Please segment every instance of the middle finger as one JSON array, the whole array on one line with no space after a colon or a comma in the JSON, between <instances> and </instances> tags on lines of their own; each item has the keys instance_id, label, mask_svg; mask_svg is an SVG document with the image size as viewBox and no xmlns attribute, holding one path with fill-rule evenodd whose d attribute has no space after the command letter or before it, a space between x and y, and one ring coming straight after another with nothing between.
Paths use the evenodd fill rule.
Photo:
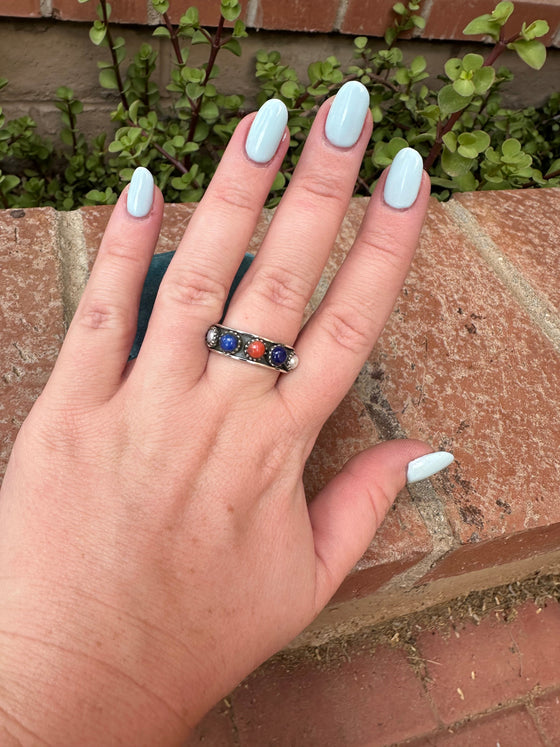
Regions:
<instances>
[{"instance_id":1,"label":"middle finger","mask_svg":"<svg viewBox=\"0 0 560 747\"><path fill-rule=\"evenodd\" d=\"M299 331L305 307L318 282L347 209L372 128L368 91L360 82L352 81L342 87L335 98L327 102L319 111L293 177L280 204L256 258L233 297L224 321L226 326L288 344L294 341ZM260 367L235 365L235 369L244 384L249 376L263 380L264 388L274 383L275 377ZM229 381L234 374L232 363L221 356L211 356L210 371L224 371L223 366L229 367Z\"/></svg>"}]
</instances>

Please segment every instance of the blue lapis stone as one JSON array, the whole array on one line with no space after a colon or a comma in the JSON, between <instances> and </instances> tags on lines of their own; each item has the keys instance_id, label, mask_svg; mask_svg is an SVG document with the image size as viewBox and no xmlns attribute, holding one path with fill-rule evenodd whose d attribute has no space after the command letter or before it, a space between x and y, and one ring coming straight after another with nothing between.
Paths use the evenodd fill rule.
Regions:
<instances>
[{"instance_id":1,"label":"blue lapis stone","mask_svg":"<svg viewBox=\"0 0 560 747\"><path fill-rule=\"evenodd\" d=\"M273 348L270 353L270 361L273 365L277 366L281 366L286 360L288 354L286 349L282 346L278 345Z\"/></svg>"},{"instance_id":2,"label":"blue lapis stone","mask_svg":"<svg viewBox=\"0 0 560 747\"><path fill-rule=\"evenodd\" d=\"M231 333L225 333L220 337L219 341L219 345L222 351L227 352L232 352L236 350L238 346L238 341L235 335Z\"/></svg>"}]
</instances>

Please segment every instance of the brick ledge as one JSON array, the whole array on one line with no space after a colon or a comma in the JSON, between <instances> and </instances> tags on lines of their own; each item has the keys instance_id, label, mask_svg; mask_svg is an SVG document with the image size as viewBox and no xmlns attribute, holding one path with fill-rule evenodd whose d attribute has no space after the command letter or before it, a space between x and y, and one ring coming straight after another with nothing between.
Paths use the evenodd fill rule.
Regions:
<instances>
[{"instance_id":1,"label":"brick ledge","mask_svg":"<svg viewBox=\"0 0 560 747\"><path fill-rule=\"evenodd\" d=\"M560 276L560 224L560 189L467 193L444 205L432 200L415 262L385 331L353 389L327 423L306 468L305 481L310 497L357 451L382 439L406 436L427 440L433 447L453 450L456 464L430 482L403 491L370 548L339 590L331 605L298 643L370 621L408 612L476 588L486 588L523 577L543 567L560 569L560 475L555 458L559 445L557 414L560 403L560 283L550 282ZM2 402L10 404L0 412L0 467L3 471L15 433L49 375L111 209L92 206L62 215L50 208L0 212L0 271L2 275ZM324 288L345 256L365 208L365 198L353 199L319 288ZM193 211L194 205L167 205L158 252L173 249ZM270 213L264 210L250 248L256 250L268 226ZM320 289L311 304L318 304Z\"/></svg>"}]
</instances>

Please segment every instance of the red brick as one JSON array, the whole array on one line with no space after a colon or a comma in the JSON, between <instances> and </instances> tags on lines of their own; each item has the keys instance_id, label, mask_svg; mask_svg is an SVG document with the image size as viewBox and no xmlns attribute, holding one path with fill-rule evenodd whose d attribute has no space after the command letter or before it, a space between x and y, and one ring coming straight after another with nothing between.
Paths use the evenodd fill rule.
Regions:
<instances>
[{"instance_id":1,"label":"red brick","mask_svg":"<svg viewBox=\"0 0 560 747\"><path fill-rule=\"evenodd\" d=\"M501 617L491 616L484 619L478 626L468 622L447 636L437 632L422 632L417 641L417 648L424 659L430 680L427 687L439 715L445 723L450 724L525 696L535 688L547 688L560 683L560 667L557 654L560 637L560 606L554 601L540 612L531 601L519 609L518 617L507 625Z\"/></svg>"},{"instance_id":2,"label":"red brick","mask_svg":"<svg viewBox=\"0 0 560 747\"><path fill-rule=\"evenodd\" d=\"M334 603L366 596L372 593L398 573L404 572L431 551L433 544L425 526L407 491L401 491L372 543L353 571L343 583L333 598ZM354 390L352 390L324 426L306 466L303 480L309 500L337 474L349 458L381 440L372 421Z\"/></svg>"},{"instance_id":3,"label":"red brick","mask_svg":"<svg viewBox=\"0 0 560 747\"><path fill-rule=\"evenodd\" d=\"M232 699L240 747L260 747L264 745L320 747L379 747L431 731L437 725L421 685L408 664L404 652L383 647L373 652L362 652L351 649L338 652L334 646L328 657L341 660L330 666L308 660L298 662L288 671L281 665L268 663L234 692Z\"/></svg>"},{"instance_id":4,"label":"red brick","mask_svg":"<svg viewBox=\"0 0 560 747\"><path fill-rule=\"evenodd\" d=\"M481 40L480 36L466 36L461 32L473 18L491 11L494 6L486 0L464 0L460 3L455 0L434 0L430 8L425 29L423 33L423 38L452 39L466 39ZM521 28L523 22L529 23L538 19L543 19L548 21L550 28L550 33L540 39L548 44L554 36L560 24L560 7L558 3L547 0L515 0L515 10L505 26L506 36L511 36Z\"/></svg>"},{"instance_id":5,"label":"red brick","mask_svg":"<svg viewBox=\"0 0 560 747\"><path fill-rule=\"evenodd\" d=\"M63 306L58 274L56 222L56 212L50 208L43 209L0 211L0 286L2 290L0 302L0 378L2 390L0 401L0 475L3 474L16 433L48 379L64 336Z\"/></svg>"},{"instance_id":6,"label":"red brick","mask_svg":"<svg viewBox=\"0 0 560 747\"><path fill-rule=\"evenodd\" d=\"M560 745L560 690L551 693L536 700L534 704L534 712L538 723L543 733L551 745Z\"/></svg>"},{"instance_id":7,"label":"red brick","mask_svg":"<svg viewBox=\"0 0 560 747\"><path fill-rule=\"evenodd\" d=\"M466 193L454 196L456 200L471 213L499 249L560 317L560 283L550 279L560 277L560 254L557 249L560 244L560 189L540 189L536 190L507 190L488 193Z\"/></svg>"},{"instance_id":8,"label":"red brick","mask_svg":"<svg viewBox=\"0 0 560 747\"><path fill-rule=\"evenodd\" d=\"M393 0L349 0L348 5L341 24L341 31L345 33L382 37L388 27L392 25L393 21L396 17L391 8L394 4Z\"/></svg>"},{"instance_id":9,"label":"red brick","mask_svg":"<svg viewBox=\"0 0 560 747\"><path fill-rule=\"evenodd\" d=\"M76 0L52 0L52 13L55 18L70 21L92 21L98 18L96 10L97 3L92 1L85 3L80 3ZM140 23L142 24L147 22L147 5L146 0L120 0L117 2L110 3L112 9L111 13L110 20L114 22L129 23Z\"/></svg>"},{"instance_id":10,"label":"red brick","mask_svg":"<svg viewBox=\"0 0 560 747\"><path fill-rule=\"evenodd\" d=\"M522 532L507 535L497 539L465 544L440 559L434 568L417 582L418 586L433 581L517 561L547 553L557 550L560 545L560 523L553 524Z\"/></svg>"},{"instance_id":11,"label":"red brick","mask_svg":"<svg viewBox=\"0 0 560 747\"><path fill-rule=\"evenodd\" d=\"M168 13L172 23L178 24L181 17L190 5L197 6L199 13L200 23L205 26L217 26L220 15L220 7L218 3L213 0L202 0L196 3L192 2L185 2L185 0L170 0ZM246 10L246 3L243 3L243 10Z\"/></svg>"},{"instance_id":12,"label":"red brick","mask_svg":"<svg viewBox=\"0 0 560 747\"><path fill-rule=\"evenodd\" d=\"M196 747L199 745L206 745L209 747L238 747L232 722L232 718L231 709L226 702L222 701L211 711L206 716L197 726L191 734L189 738L181 747Z\"/></svg>"},{"instance_id":13,"label":"red brick","mask_svg":"<svg viewBox=\"0 0 560 747\"><path fill-rule=\"evenodd\" d=\"M449 731L411 742L407 742L407 747L496 747L545 747L531 717L525 707L509 709L481 718Z\"/></svg>"},{"instance_id":14,"label":"red brick","mask_svg":"<svg viewBox=\"0 0 560 747\"><path fill-rule=\"evenodd\" d=\"M314 0L286 0L282 2L275 0L258 0L256 15L252 24L257 28L261 28L273 30L292 30L303 31L328 32L334 30L340 0L322 0L318 2Z\"/></svg>"},{"instance_id":15,"label":"red brick","mask_svg":"<svg viewBox=\"0 0 560 747\"><path fill-rule=\"evenodd\" d=\"M449 449L455 453L456 463L432 480L458 543L475 545L472 554L464 549L459 572L466 572L476 560L477 544L560 523L560 476L553 457L558 447L557 409L560 398L560 369L557 352L535 328L534 323L477 252L470 237L463 232L440 203L432 202L414 263L394 311L369 361L383 378L383 393L408 436L427 440L434 448ZM512 548L512 560L521 550L524 556L539 552L541 537L537 534L499 547L500 563L508 560L507 550Z\"/></svg>"},{"instance_id":16,"label":"red brick","mask_svg":"<svg viewBox=\"0 0 560 747\"><path fill-rule=\"evenodd\" d=\"M40 0L3 0L0 10L0 17L40 17L41 15Z\"/></svg>"}]
</instances>

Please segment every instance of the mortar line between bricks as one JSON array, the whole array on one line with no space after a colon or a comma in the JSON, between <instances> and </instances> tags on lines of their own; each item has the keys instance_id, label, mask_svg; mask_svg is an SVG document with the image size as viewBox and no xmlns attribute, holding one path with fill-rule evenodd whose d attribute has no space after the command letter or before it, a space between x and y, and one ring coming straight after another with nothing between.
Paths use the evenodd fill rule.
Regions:
<instances>
[{"instance_id":1,"label":"mortar line between bricks","mask_svg":"<svg viewBox=\"0 0 560 747\"><path fill-rule=\"evenodd\" d=\"M447 520L444 504L429 481L422 482L407 486L410 496L424 523L433 542L433 551L421 559L413 566L389 581L387 586L396 583L411 586L429 571L435 562L454 547L455 543L453 532ZM385 397L376 376L372 375L373 371L370 363L366 363L356 381L355 388L365 408L382 438L388 440L408 437L391 406Z\"/></svg>"},{"instance_id":2,"label":"mortar line between bricks","mask_svg":"<svg viewBox=\"0 0 560 747\"><path fill-rule=\"evenodd\" d=\"M83 233L83 222L80 210L68 212L57 212L57 227L59 270L61 282L65 325L68 327L73 317L87 280L88 274L88 261L86 245Z\"/></svg>"},{"instance_id":3,"label":"mortar line between bricks","mask_svg":"<svg viewBox=\"0 0 560 747\"><path fill-rule=\"evenodd\" d=\"M537 291L533 287L509 259L503 254L495 243L488 235L478 221L466 208L456 201L452 200L442 206L458 227L471 241L474 247L504 285L526 312L537 327L549 340L557 352L560 352L560 321L552 310L552 305L547 298Z\"/></svg>"},{"instance_id":4,"label":"mortar line between bricks","mask_svg":"<svg viewBox=\"0 0 560 747\"><path fill-rule=\"evenodd\" d=\"M534 698L531 698L525 705L526 709L530 716L541 739L545 747L555 747L550 742L543 728L538 714L536 709L534 705Z\"/></svg>"},{"instance_id":5,"label":"mortar line between bricks","mask_svg":"<svg viewBox=\"0 0 560 747\"><path fill-rule=\"evenodd\" d=\"M337 12L336 18L334 22L333 31L340 31L344 22L345 17L348 9L349 0L339 0L339 6Z\"/></svg>"}]
</instances>

